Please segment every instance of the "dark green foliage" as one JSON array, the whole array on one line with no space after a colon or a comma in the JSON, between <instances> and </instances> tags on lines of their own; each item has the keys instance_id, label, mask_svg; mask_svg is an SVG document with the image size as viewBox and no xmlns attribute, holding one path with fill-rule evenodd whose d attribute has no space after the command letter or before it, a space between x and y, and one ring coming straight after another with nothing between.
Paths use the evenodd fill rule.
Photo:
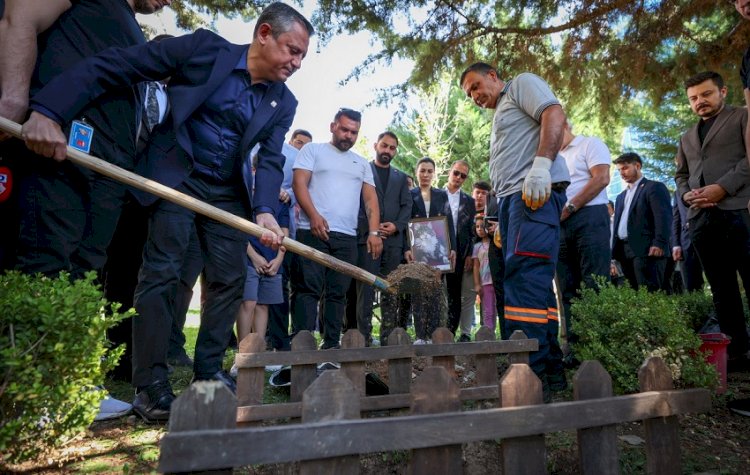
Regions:
<instances>
[{"instance_id":1,"label":"dark green foliage","mask_svg":"<svg viewBox=\"0 0 750 475\"><path fill-rule=\"evenodd\" d=\"M669 296L662 293L650 293L643 289L636 291L628 287L617 287L604 283L598 293L591 289L583 289L581 297L572 305L572 319L573 331L580 336L580 341L574 347L577 357L582 360L599 360L611 376L617 393L630 393L638 391L637 371L646 358L652 356L660 356L670 368L677 387L714 387L717 381L717 374L714 368L706 363L702 354L698 352L701 342L692 327L692 316L686 310L690 305L700 302L700 306L705 308L707 296L698 294Z\"/></svg>"},{"instance_id":2,"label":"dark green foliage","mask_svg":"<svg viewBox=\"0 0 750 475\"><path fill-rule=\"evenodd\" d=\"M63 273L56 279L10 272L0 277L0 415L0 463L23 461L82 432L92 422L104 393L96 388L103 383L105 372L114 367L124 348L108 349L104 331L128 316L109 309L91 272L85 279L73 282Z\"/></svg>"}]
</instances>

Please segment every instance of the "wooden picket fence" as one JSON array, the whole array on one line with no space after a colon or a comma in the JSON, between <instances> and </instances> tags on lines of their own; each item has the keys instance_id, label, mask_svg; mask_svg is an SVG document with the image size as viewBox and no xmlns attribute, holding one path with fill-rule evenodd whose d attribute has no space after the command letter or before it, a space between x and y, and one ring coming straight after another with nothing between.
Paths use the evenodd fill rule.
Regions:
<instances>
[{"instance_id":1,"label":"wooden picket fence","mask_svg":"<svg viewBox=\"0 0 750 475\"><path fill-rule=\"evenodd\" d=\"M615 424L643 420L648 474L681 474L678 414L709 411L711 402L709 391L702 389L674 390L670 371L660 358L649 358L639 370L640 393L613 397L611 377L597 361L585 361L573 377L574 401L542 404L541 383L526 364L511 364L497 385L498 408L461 411L461 391L453 377L441 366L427 367L411 387L411 415L360 419L362 397L344 369L326 371L304 390L301 405L301 423L237 429L235 413L238 400L219 382L195 383L174 402L167 435L162 439L159 469L163 472L185 472L203 470L231 473L229 467L298 462L300 474L357 474L360 468L359 454L411 450L408 472L420 475L463 474L462 443L500 439L502 467L487 467L487 473L524 474L547 474L544 433L576 429L581 472L585 474L619 474L619 453Z\"/></svg>"},{"instance_id":2,"label":"wooden picket fence","mask_svg":"<svg viewBox=\"0 0 750 475\"><path fill-rule=\"evenodd\" d=\"M538 350L538 341L528 338L520 331L515 332L508 341L496 341L494 334L488 327L482 327L477 332L473 343L455 343L453 335L447 328L437 328L432 336L433 345L412 345L404 329L397 328L389 335L388 346L366 348L363 335L355 329L349 330L342 339L342 349L317 350L315 340L310 332L302 331L293 339L291 352L265 352L265 341L261 335L250 334L240 343L235 362L238 368L237 389L238 406L237 421L241 427L263 420L301 417L302 411L302 395L317 377L317 365L324 362L340 363L342 371L348 376L360 398L361 412L407 408L411 406L410 390L412 381L413 357L432 357L432 365L444 367L449 374L455 376L455 356L472 356L476 367L475 387L461 388L459 396L462 401L489 399L497 399L498 372L496 358L500 354L508 354L510 363L528 363L529 352ZM262 404L267 375L264 371L265 365L291 365L290 403ZM366 396L366 362L387 361L389 394L381 396Z\"/></svg>"}]
</instances>

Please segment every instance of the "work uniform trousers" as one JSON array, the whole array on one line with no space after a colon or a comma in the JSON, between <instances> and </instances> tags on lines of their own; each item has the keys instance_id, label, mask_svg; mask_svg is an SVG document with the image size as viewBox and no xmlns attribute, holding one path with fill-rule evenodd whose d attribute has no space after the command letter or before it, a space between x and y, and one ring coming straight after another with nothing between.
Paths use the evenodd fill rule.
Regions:
<instances>
[{"instance_id":1,"label":"work uniform trousers","mask_svg":"<svg viewBox=\"0 0 750 475\"><path fill-rule=\"evenodd\" d=\"M712 291L714 304L721 331L733 339L728 348L729 357L739 357L748 351L748 338L742 301L737 276L738 271L742 279L746 294L750 296L750 216L747 210L722 210L718 208L704 209L696 216L690 220L691 241L699 256Z\"/></svg>"},{"instance_id":2,"label":"work uniform trousers","mask_svg":"<svg viewBox=\"0 0 750 475\"><path fill-rule=\"evenodd\" d=\"M301 330L314 331L319 301L323 298L323 324L322 328L323 348L332 348L340 345L341 328L346 305L346 293L351 281L350 277L296 254L293 258L293 275L296 301L294 306L293 325L293 336ZM298 241L324 253L354 265L357 260L357 237L337 232L329 232L329 241L324 241L312 235L311 230L297 229Z\"/></svg>"},{"instance_id":3,"label":"work uniform trousers","mask_svg":"<svg viewBox=\"0 0 750 475\"><path fill-rule=\"evenodd\" d=\"M571 315L570 308L572 299L577 296L582 284L589 288L597 288L595 276L600 276L608 280L611 259L610 240L609 216L606 204L583 207L561 223L561 233L559 257L557 268L558 280L560 284L565 314L565 321L567 333L571 337Z\"/></svg>"},{"instance_id":4,"label":"work uniform trousers","mask_svg":"<svg viewBox=\"0 0 750 475\"><path fill-rule=\"evenodd\" d=\"M558 321L556 302L552 287L558 256L560 237L560 214L566 198L564 192L552 191L550 200L534 212L524 204L520 192L498 198L498 214L505 259L504 289L505 295L505 326L510 333L520 329L529 338L539 340L539 350L530 354L529 366L544 381L547 374L556 374L562 371L562 356L557 339Z\"/></svg>"},{"instance_id":5,"label":"work uniform trousers","mask_svg":"<svg viewBox=\"0 0 750 475\"><path fill-rule=\"evenodd\" d=\"M133 386L140 387L167 379L167 357L175 303L193 230L197 233L204 265L201 321L196 344L194 363L194 372L197 379L208 379L222 368L223 357L241 301L246 272L246 250L248 235L165 200L159 200L150 218L148 236L135 295L135 307L138 314L133 321L134 358ZM245 205L243 185L215 183L192 175L176 189L237 216L249 216Z\"/></svg>"}]
</instances>

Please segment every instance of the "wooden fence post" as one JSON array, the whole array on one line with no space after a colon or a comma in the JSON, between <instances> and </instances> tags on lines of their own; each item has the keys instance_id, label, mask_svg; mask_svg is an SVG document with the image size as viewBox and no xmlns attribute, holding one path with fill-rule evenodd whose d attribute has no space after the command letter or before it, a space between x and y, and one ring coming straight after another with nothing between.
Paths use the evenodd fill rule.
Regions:
<instances>
[{"instance_id":1,"label":"wooden fence post","mask_svg":"<svg viewBox=\"0 0 750 475\"><path fill-rule=\"evenodd\" d=\"M316 378L317 374L317 366L314 364L292 365L291 375L290 402L297 402L301 401L304 392ZM316 350L316 343L314 337L309 331L303 330L298 333L292 341L291 346L292 351Z\"/></svg>"},{"instance_id":2,"label":"wooden fence post","mask_svg":"<svg viewBox=\"0 0 750 475\"><path fill-rule=\"evenodd\" d=\"M578 450L581 469L581 473L595 475L619 474L619 452L616 429L616 425L610 425L577 430ZM610 376L599 362L594 360L589 360L583 362L573 378L573 393L575 401L582 400L613 397L612 380Z\"/></svg>"},{"instance_id":3,"label":"wooden fence post","mask_svg":"<svg viewBox=\"0 0 750 475\"><path fill-rule=\"evenodd\" d=\"M646 444L646 473L651 474L681 474L681 468L679 432L679 423L676 416L664 417L644 420ZM670 370L661 358L655 357L649 357L639 369L638 375L641 392L665 390L673 389L673 382Z\"/></svg>"},{"instance_id":4,"label":"wooden fence post","mask_svg":"<svg viewBox=\"0 0 750 475\"><path fill-rule=\"evenodd\" d=\"M456 377L455 368L455 356L449 355L444 356L436 356L432 358L432 365L443 367L453 379ZM444 344L455 343L453 333L448 329L444 327L439 327L432 333L432 342L435 344Z\"/></svg>"},{"instance_id":5,"label":"wooden fence post","mask_svg":"<svg viewBox=\"0 0 750 475\"><path fill-rule=\"evenodd\" d=\"M168 431L171 433L176 432L215 429L236 429L237 399L223 383L216 381L200 381L190 385L172 404ZM232 474L232 467L202 473L221 474ZM202 459L197 457L192 460L194 467L201 467L207 463ZM221 458L221 452L214 452L202 455L212 457L212 463L215 463L216 458Z\"/></svg>"},{"instance_id":6,"label":"wooden fence post","mask_svg":"<svg viewBox=\"0 0 750 475\"><path fill-rule=\"evenodd\" d=\"M475 355L476 375L476 384L479 386L494 386L498 384L497 365L497 355L492 354ZM482 325L475 335L475 341L495 341L495 333L487 327Z\"/></svg>"},{"instance_id":7,"label":"wooden fence post","mask_svg":"<svg viewBox=\"0 0 750 475\"><path fill-rule=\"evenodd\" d=\"M341 370L326 370L306 389L302 401L302 423L329 421L343 419L360 419L360 404L359 395L349 378ZM319 460L300 462L300 475L318 475L339 474L346 475L359 473L359 455L326 458L324 449ZM309 443L321 445L326 444L345 444L345 440L310 440Z\"/></svg>"},{"instance_id":8,"label":"wooden fence post","mask_svg":"<svg viewBox=\"0 0 750 475\"><path fill-rule=\"evenodd\" d=\"M410 393L412 373L412 358L399 358L397 359L392 359L388 361L388 385L390 394L405 394ZM387 342L388 346L407 345L411 345L408 335L403 328L397 327L389 334Z\"/></svg>"},{"instance_id":9,"label":"wooden fence post","mask_svg":"<svg viewBox=\"0 0 750 475\"><path fill-rule=\"evenodd\" d=\"M263 397L265 378L265 371L263 367L257 367L255 368L239 368L237 379L237 396L239 406L261 405L263 402ZM239 353L260 353L265 351L266 344L264 336L256 333L250 333L239 344ZM239 423L238 426L243 427L251 426L256 424L247 423Z\"/></svg>"},{"instance_id":10,"label":"wooden fence post","mask_svg":"<svg viewBox=\"0 0 750 475\"><path fill-rule=\"evenodd\" d=\"M346 362L341 364L341 368L344 373L350 380L360 396L366 396L365 364L362 360L356 362ZM342 339L342 348L365 348L365 341L364 337L360 331L356 329L349 329L344 335Z\"/></svg>"},{"instance_id":11,"label":"wooden fence post","mask_svg":"<svg viewBox=\"0 0 750 475\"><path fill-rule=\"evenodd\" d=\"M459 396L460 389L454 378L442 367L430 366L425 369L416 380L412 392L412 399L411 410L412 414L430 414L459 411L461 407ZM432 475L441 473L450 474L458 474L463 472L462 449L461 444L455 445L440 446L415 450L412 453L409 472L415 475ZM444 430L451 430L447 426Z\"/></svg>"},{"instance_id":12,"label":"wooden fence post","mask_svg":"<svg viewBox=\"0 0 750 475\"><path fill-rule=\"evenodd\" d=\"M509 353L509 362L512 364L529 364L529 353L527 352ZM528 337L520 330L515 330L509 339L512 340L524 340Z\"/></svg>"},{"instance_id":13,"label":"wooden fence post","mask_svg":"<svg viewBox=\"0 0 750 475\"><path fill-rule=\"evenodd\" d=\"M502 440L503 469L502 473L527 475L546 474L546 450L543 434ZM500 408L528 405L537 405L543 403L542 390L542 383L527 364L512 364L501 379L499 384ZM519 332L513 332L515 336Z\"/></svg>"}]
</instances>

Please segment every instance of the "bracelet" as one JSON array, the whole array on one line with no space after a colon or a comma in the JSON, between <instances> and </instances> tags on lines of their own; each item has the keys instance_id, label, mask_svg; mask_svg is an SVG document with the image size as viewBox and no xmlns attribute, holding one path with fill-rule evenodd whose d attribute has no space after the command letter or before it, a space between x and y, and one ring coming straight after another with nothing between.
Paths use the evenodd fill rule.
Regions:
<instances>
[{"instance_id":1,"label":"bracelet","mask_svg":"<svg viewBox=\"0 0 750 475\"><path fill-rule=\"evenodd\" d=\"M380 237L380 232L378 231L369 231L368 235Z\"/></svg>"}]
</instances>

